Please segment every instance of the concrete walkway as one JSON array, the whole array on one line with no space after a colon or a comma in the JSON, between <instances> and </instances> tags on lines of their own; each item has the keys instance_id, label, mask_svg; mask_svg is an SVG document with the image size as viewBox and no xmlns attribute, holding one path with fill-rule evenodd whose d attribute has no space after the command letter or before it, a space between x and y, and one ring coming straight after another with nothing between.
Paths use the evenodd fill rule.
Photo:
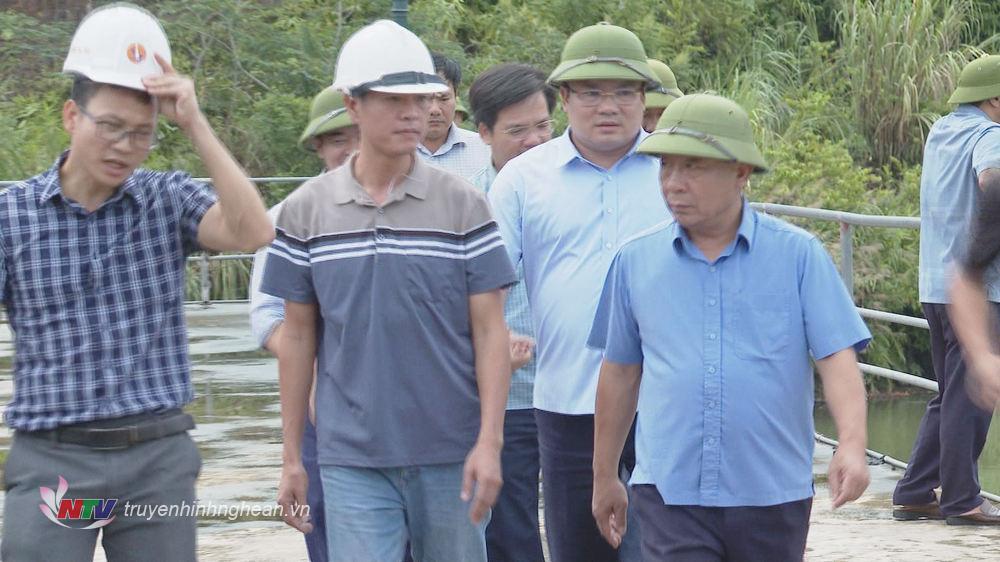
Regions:
<instances>
[{"instance_id":1,"label":"concrete walkway","mask_svg":"<svg viewBox=\"0 0 1000 562\"><path fill-rule=\"evenodd\" d=\"M817 475L817 492L814 504L806 559L811 562L864 560L908 561L1000 560L1000 528L949 527L942 522L896 522L891 519L890 508L892 488L902 472L883 466L872 466L872 486L858 502L833 511L830 506L829 492L825 484L826 466L833 451L829 447L817 444L814 469ZM199 549L202 561L287 561L306 560L304 542L299 534L280 523L262 522L217 523L201 527L199 538ZM216 486L228 477L237 480L261 476L244 473L212 474L210 469L202 478Z\"/></svg>"}]
</instances>

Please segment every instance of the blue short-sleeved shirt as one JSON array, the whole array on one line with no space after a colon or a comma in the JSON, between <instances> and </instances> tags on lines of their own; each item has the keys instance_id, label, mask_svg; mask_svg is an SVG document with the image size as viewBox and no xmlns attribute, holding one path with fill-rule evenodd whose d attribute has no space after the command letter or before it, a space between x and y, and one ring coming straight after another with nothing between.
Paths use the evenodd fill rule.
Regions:
<instances>
[{"instance_id":1,"label":"blue short-sleeved shirt","mask_svg":"<svg viewBox=\"0 0 1000 562\"><path fill-rule=\"evenodd\" d=\"M631 483L655 484L667 505L765 506L803 499L812 496L813 410L813 374L809 355L820 359L847 348L864 349L871 337L853 304L829 255L815 237L783 221L757 213L745 204L737 237L714 263L709 263L676 221L657 226L623 246L609 272L589 343L603 349L606 361L642 365L636 440L637 465Z\"/></svg>"},{"instance_id":2,"label":"blue short-sleeved shirt","mask_svg":"<svg viewBox=\"0 0 1000 562\"><path fill-rule=\"evenodd\" d=\"M627 238L670 217L658 187L659 159L634 150L647 133L640 131L632 148L608 170L586 160L575 147L569 131L518 156L502 167L488 195L512 262L523 265L524 278L536 334L537 363L534 388L534 407L555 413L575 415L593 414L601 354L586 347L587 338L603 283L615 252Z\"/></svg>"},{"instance_id":3,"label":"blue short-sleeved shirt","mask_svg":"<svg viewBox=\"0 0 1000 562\"><path fill-rule=\"evenodd\" d=\"M416 159L406 178L394 187L384 205L377 206L353 177L353 157L346 165L307 181L287 198L276 219L276 239L270 249L260 290L288 301L318 304L321 321L318 332L316 407L319 464L367 467L390 467L462 462L479 432L480 411L468 297L513 285L516 278L484 195L463 179Z\"/></svg>"},{"instance_id":4,"label":"blue short-sleeved shirt","mask_svg":"<svg viewBox=\"0 0 1000 562\"><path fill-rule=\"evenodd\" d=\"M988 168L1000 168L1000 124L991 121L983 111L971 104L962 104L953 112L936 121L929 131L925 145L921 181L920 209L921 217L919 266L919 296L922 303L947 303L949 290L953 277L953 270L964 255L979 196L978 175ZM1000 263L995 261L983 272L989 301L1000 302Z\"/></svg>"},{"instance_id":5,"label":"blue short-sleeved shirt","mask_svg":"<svg viewBox=\"0 0 1000 562\"><path fill-rule=\"evenodd\" d=\"M15 429L32 431L70 424L180 407L192 399L187 334L183 308L186 256L198 248L197 235L201 219L216 200L211 188L183 173L136 169L113 195L92 213L63 195L58 171L69 152L64 152L49 170L0 192L0 300L5 306L14 336L13 397L4 414L7 425Z\"/></svg>"}]
</instances>

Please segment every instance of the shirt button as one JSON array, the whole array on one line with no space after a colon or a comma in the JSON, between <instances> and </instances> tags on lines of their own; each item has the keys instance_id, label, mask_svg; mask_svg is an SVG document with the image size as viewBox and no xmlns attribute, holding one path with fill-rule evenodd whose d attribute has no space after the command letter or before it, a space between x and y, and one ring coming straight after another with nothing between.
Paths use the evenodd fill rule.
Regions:
<instances>
[{"instance_id":1,"label":"shirt button","mask_svg":"<svg viewBox=\"0 0 1000 562\"><path fill-rule=\"evenodd\" d=\"M716 442L716 439L712 437L711 437L707 439L706 442L708 446L714 446Z\"/></svg>"},{"instance_id":2,"label":"shirt button","mask_svg":"<svg viewBox=\"0 0 1000 562\"><path fill-rule=\"evenodd\" d=\"M609 182L612 181L612 176L608 175L605 178L605 180Z\"/></svg>"},{"instance_id":3,"label":"shirt button","mask_svg":"<svg viewBox=\"0 0 1000 562\"><path fill-rule=\"evenodd\" d=\"M709 298L708 301L707 300L709 306L715 306L716 304L716 299L714 298Z\"/></svg>"},{"instance_id":4,"label":"shirt button","mask_svg":"<svg viewBox=\"0 0 1000 562\"><path fill-rule=\"evenodd\" d=\"M709 272L714 273L717 271L717 270L716 266L710 266L709 268Z\"/></svg>"},{"instance_id":5,"label":"shirt button","mask_svg":"<svg viewBox=\"0 0 1000 562\"><path fill-rule=\"evenodd\" d=\"M377 212L379 215L384 215L385 212L383 208L379 208L378 207Z\"/></svg>"},{"instance_id":6,"label":"shirt button","mask_svg":"<svg viewBox=\"0 0 1000 562\"><path fill-rule=\"evenodd\" d=\"M613 214L613 208L608 208L606 211L607 214Z\"/></svg>"},{"instance_id":7,"label":"shirt button","mask_svg":"<svg viewBox=\"0 0 1000 562\"><path fill-rule=\"evenodd\" d=\"M710 400L706 402L706 408L709 409L714 409L715 407L715 402Z\"/></svg>"},{"instance_id":8,"label":"shirt button","mask_svg":"<svg viewBox=\"0 0 1000 562\"><path fill-rule=\"evenodd\" d=\"M707 372L711 374L714 374L716 371L716 367L712 365L709 365L707 368Z\"/></svg>"},{"instance_id":9,"label":"shirt button","mask_svg":"<svg viewBox=\"0 0 1000 562\"><path fill-rule=\"evenodd\" d=\"M606 249L612 249L612 244L610 243L606 243L605 246Z\"/></svg>"},{"instance_id":10,"label":"shirt button","mask_svg":"<svg viewBox=\"0 0 1000 562\"><path fill-rule=\"evenodd\" d=\"M708 337L711 340L715 340L717 336L716 335L715 333L710 333L709 332Z\"/></svg>"}]
</instances>

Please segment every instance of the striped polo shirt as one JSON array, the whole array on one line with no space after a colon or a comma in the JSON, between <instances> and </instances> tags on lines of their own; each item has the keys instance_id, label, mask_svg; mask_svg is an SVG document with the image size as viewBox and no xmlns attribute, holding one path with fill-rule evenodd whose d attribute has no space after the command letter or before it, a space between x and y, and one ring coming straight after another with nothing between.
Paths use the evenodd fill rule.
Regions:
<instances>
[{"instance_id":1,"label":"striped polo shirt","mask_svg":"<svg viewBox=\"0 0 1000 562\"><path fill-rule=\"evenodd\" d=\"M318 303L321 319L318 335L318 369L316 401L320 464L366 467L385 467L462 462L478 435L480 414L469 313L469 295L505 288L516 281L515 275L484 195L459 177L429 165L416 156L410 172L394 187L383 206L376 205L353 176L354 156L348 164L309 180L289 196L276 220L277 237L269 251L261 290L293 302Z\"/></svg>"}]
</instances>

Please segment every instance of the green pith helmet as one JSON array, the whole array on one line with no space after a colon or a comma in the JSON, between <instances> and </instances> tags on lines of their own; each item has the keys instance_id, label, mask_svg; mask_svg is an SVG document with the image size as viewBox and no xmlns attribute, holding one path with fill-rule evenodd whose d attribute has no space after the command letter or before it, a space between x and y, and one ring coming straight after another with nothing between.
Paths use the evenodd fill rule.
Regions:
<instances>
[{"instance_id":1,"label":"green pith helmet","mask_svg":"<svg viewBox=\"0 0 1000 562\"><path fill-rule=\"evenodd\" d=\"M309 121L298 142L301 146L309 150L313 148L309 141L314 137L342 128L353 125L344 105L342 92L329 88L320 92L313 100L310 108Z\"/></svg>"},{"instance_id":2,"label":"green pith helmet","mask_svg":"<svg viewBox=\"0 0 1000 562\"><path fill-rule=\"evenodd\" d=\"M603 22L582 28L569 37L563 49L560 63L548 78L549 83L556 85L563 82L577 80L598 80L603 79L644 81L648 86L655 86L659 81L649 66L643 45L635 34L624 28Z\"/></svg>"},{"instance_id":3,"label":"green pith helmet","mask_svg":"<svg viewBox=\"0 0 1000 562\"><path fill-rule=\"evenodd\" d=\"M676 78L671 69L664 63L655 59L648 59L648 65L659 79L659 86L647 91L645 98L645 108L665 108L669 106L671 102L683 95L683 91L679 90Z\"/></svg>"},{"instance_id":4,"label":"green pith helmet","mask_svg":"<svg viewBox=\"0 0 1000 562\"><path fill-rule=\"evenodd\" d=\"M962 70L958 80L958 86L948 101L955 104L979 102L994 97L1000 96L1000 55L989 55L977 59L967 64Z\"/></svg>"},{"instance_id":5,"label":"green pith helmet","mask_svg":"<svg viewBox=\"0 0 1000 562\"><path fill-rule=\"evenodd\" d=\"M657 125L657 129L639 144L637 152L656 155L669 154L709 158L744 163L754 166L754 172L767 172L767 165L755 142L749 116L738 104L724 97L708 94L695 94L680 97L666 108Z\"/></svg>"},{"instance_id":6,"label":"green pith helmet","mask_svg":"<svg viewBox=\"0 0 1000 562\"><path fill-rule=\"evenodd\" d=\"M456 113L460 113L464 115L464 118L468 118L469 112L462 102L461 99L456 97Z\"/></svg>"}]
</instances>

